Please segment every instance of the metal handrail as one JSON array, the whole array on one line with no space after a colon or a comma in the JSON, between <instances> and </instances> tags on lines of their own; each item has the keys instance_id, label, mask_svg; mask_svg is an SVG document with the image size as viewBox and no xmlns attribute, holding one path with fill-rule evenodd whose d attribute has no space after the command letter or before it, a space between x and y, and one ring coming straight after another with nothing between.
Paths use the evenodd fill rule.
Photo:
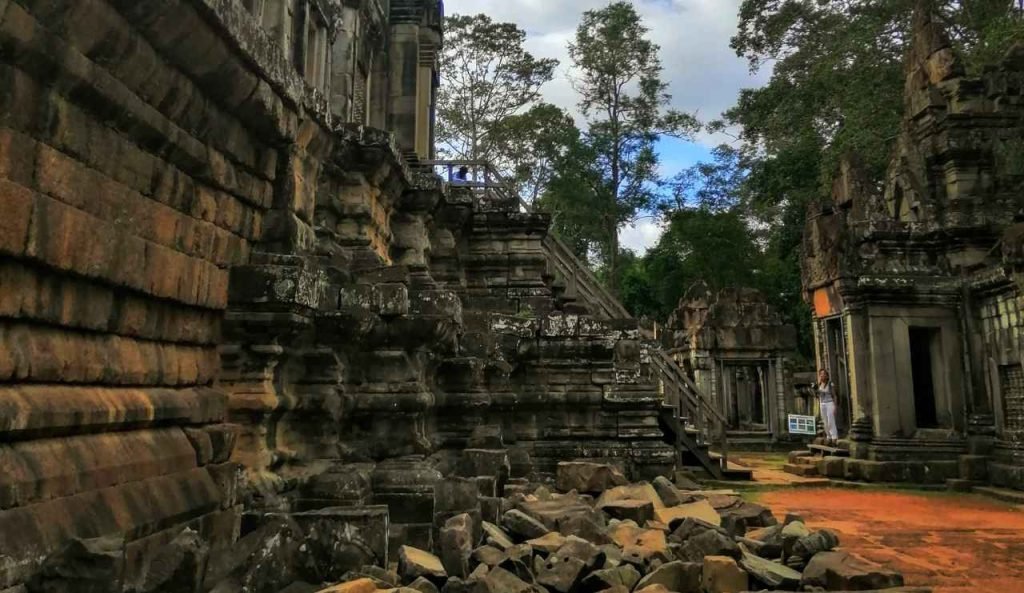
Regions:
<instances>
[{"instance_id":1,"label":"metal handrail","mask_svg":"<svg viewBox=\"0 0 1024 593\"><path fill-rule=\"evenodd\" d=\"M652 358L655 367L664 380L678 386L690 408L683 410L683 397L676 402L681 417L685 415L696 421L695 426L705 433L705 438L711 443L718 439L723 469L727 467L727 423L725 417L706 397L686 374L675 359L659 348ZM494 193L498 199L517 202L524 212L534 212L535 208L512 189L512 184L487 160L458 160L421 160L420 165L433 168L441 167L446 170L448 183L453 186L463 186L471 189ZM544 244L556 260L561 260L562 274L571 275L577 289L581 286L594 297L609 318L633 318L621 302L599 281L593 273L559 237L549 233ZM456 176L456 171L465 168L465 175L461 177ZM709 430L709 424L714 424L714 430ZM477 179L481 170L483 179ZM473 179L468 178L472 172Z\"/></svg>"}]
</instances>

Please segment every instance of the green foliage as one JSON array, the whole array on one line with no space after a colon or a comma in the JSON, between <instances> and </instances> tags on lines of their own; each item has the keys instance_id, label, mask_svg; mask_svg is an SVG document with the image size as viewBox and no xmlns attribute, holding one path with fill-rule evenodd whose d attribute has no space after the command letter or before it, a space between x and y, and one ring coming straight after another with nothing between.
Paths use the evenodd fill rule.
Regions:
<instances>
[{"instance_id":1,"label":"green foliage","mask_svg":"<svg viewBox=\"0 0 1024 593\"><path fill-rule=\"evenodd\" d=\"M557 60L536 58L524 49L525 32L512 23L495 22L485 14L471 16L455 15L445 18L445 45L441 61L442 82L438 97L437 118L437 140L441 153L451 157L472 160L500 160L503 147L492 138L496 127L510 117L519 114L539 102L541 86L552 79Z\"/></svg>"},{"instance_id":2,"label":"green foliage","mask_svg":"<svg viewBox=\"0 0 1024 593\"><path fill-rule=\"evenodd\" d=\"M573 157L563 160L543 200L544 205L555 213L559 231L564 231L574 243L588 252L595 251L607 270L611 287L614 291L618 281L617 264L619 253L618 230L655 204L658 181L655 143L660 135L687 136L697 128L693 116L667 109L670 97L661 78L662 66L658 55L659 47L648 39L648 31L631 3L619 1L600 9L585 12L569 51L578 75L572 82L580 97L579 107L588 125L581 142L570 151Z\"/></svg>"},{"instance_id":3,"label":"green foliage","mask_svg":"<svg viewBox=\"0 0 1024 593\"><path fill-rule=\"evenodd\" d=\"M625 253L619 275L620 295L627 308L634 313L664 321L677 306L680 299L691 285L702 279L713 291L728 287L761 287L761 278L766 258L739 199L739 192L745 177L736 152L724 146L714 150L715 161L698 164L681 172L669 185L672 190L672 198L663 204L665 230L658 243L640 259Z\"/></svg>"},{"instance_id":4,"label":"green foliage","mask_svg":"<svg viewBox=\"0 0 1024 593\"><path fill-rule=\"evenodd\" d=\"M558 167L580 141L580 133L570 115L563 110L551 104L539 103L523 113L510 116L496 122L491 132L491 141L498 148L495 163L500 170L508 172L519 194L529 203L533 203L547 190Z\"/></svg>"},{"instance_id":5,"label":"green foliage","mask_svg":"<svg viewBox=\"0 0 1024 593\"><path fill-rule=\"evenodd\" d=\"M744 0L740 6L738 31L731 43L737 54L748 59L752 72L770 64L773 73L765 87L742 90L735 106L712 129L738 131L740 167L747 173L737 189L738 198L755 220L763 255L757 285L799 330L801 349L809 355L812 348L807 309L800 296L799 251L807 204L827 195L840 157L851 152L860 156L868 174L881 184L902 117L905 61L911 39L912 13L917 0L827 1L787 0ZM978 72L996 62L1012 44L1024 39L1018 2L1007 0L934 0L932 7L970 71Z\"/></svg>"}]
</instances>

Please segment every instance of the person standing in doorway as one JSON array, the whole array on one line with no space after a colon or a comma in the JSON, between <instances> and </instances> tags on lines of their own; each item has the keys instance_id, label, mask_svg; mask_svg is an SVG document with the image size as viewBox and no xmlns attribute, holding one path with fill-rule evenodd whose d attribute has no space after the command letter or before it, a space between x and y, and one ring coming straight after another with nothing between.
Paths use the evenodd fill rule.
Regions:
<instances>
[{"instance_id":1,"label":"person standing in doorway","mask_svg":"<svg viewBox=\"0 0 1024 593\"><path fill-rule=\"evenodd\" d=\"M821 415L825 430L827 443L831 446L835 446L838 442L838 431L835 418L836 410L836 398L833 384L830 379L830 376L827 370L821 369L818 375L818 382L816 386L816 390L819 401Z\"/></svg>"}]
</instances>

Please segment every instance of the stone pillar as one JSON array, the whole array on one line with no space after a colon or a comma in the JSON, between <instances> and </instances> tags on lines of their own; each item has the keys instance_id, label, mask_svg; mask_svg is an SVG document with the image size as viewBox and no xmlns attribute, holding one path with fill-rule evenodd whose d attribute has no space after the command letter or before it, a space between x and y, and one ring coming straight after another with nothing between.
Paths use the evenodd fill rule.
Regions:
<instances>
[{"instance_id":1,"label":"stone pillar","mask_svg":"<svg viewBox=\"0 0 1024 593\"><path fill-rule=\"evenodd\" d=\"M850 382L850 395L852 403L853 415L849 436L852 441L851 450L856 456L858 447L870 440L873 434L873 393L870 379L872 375L869 324L867 317L862 310L847 311L844 320L847 330L847 347Z\"/></svg>"},{"instance_id":2,"label":"stone pillar","mask_svg":"<svg viewBox=\"0 0 1024 593\"><path fill-rule=\"evenodd\" d=\"M338 26L335 39L331 49L331 64L330 103L332 115L342 122L349 122L353 120L353 101L356 85L361 83L356 79L357 69L356 58L358 54L356 46L357 42L358 9L347 6L342 6L338 18Z\"/></svg>"},{"instance_id":3,"label":"stone pillar","mask_svg":"<svg viewBox=\"0 0 1024 593\"><path fill-rule=\"evenodd\" d=\"M412 151L416 149L417 115L417 104L419 80L419 25L407 23L392 24L389 48L389 59L388 130L392 132L401 151Z\"/></svg>"}]
</instances>

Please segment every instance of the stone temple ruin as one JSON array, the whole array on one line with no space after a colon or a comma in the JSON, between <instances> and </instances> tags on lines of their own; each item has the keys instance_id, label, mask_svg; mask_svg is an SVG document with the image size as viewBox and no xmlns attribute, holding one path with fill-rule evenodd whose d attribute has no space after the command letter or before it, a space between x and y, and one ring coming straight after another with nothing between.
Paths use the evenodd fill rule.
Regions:
<instances>
[{"instance_id":1,"label":"stone temple ruin","mask_svg":"<svg viewBox=\"0 0 1024 593\"><path fill-rule=\"evenodd\" d=\"M526 210L498 184L454 187L435 174L433 123L444 6L433 0L0 0L0 515L0 592L301 593L347 581L333 591L360 592L416 584L419 591L592 591L662 585L662 590L718 593L768 587L880 588L902 584L900 575L857 565L827 531L812 532L795 516L780 523L768 511L725 492L699 491L679 469L689 466L717 479L742 475L708 447L726 429L701 389L548 230L549 216ZM988 273L985 294L1004 284ZM1007 241L1006 261L1023 259Z\"/></svg>"},{"instance_id":2,"label":"stone temple ruin","mask_svg":"<svg viewBox=\"0 0 1024 593\"><path fill-rule=\"evenodd\" d=\"M700 282L690 288L669 320L669 351L679 362L698 387L726 417L730 444L745 450L799 445L799 437L788 432L788 414L814 415L813 402L799 387L801 373L795 373L796 332L766 300L762 294L752 289L724 289L713 295L704 283Z\"/></svg>"},{"instance_id":3,"label":"stone temple ruin","mask_svg":"<svg viewBox=\"0 0 1024 593\"><path fill-rule=\"evenodd\" d=\"M848 448L816 461L804 459L802 465L829 476L878 481L944 483L963 488L985 483L1024 488L1024 246L1024 156L1022 108L1024 48L1014 47L999 66L969 77L940 27L924 10L916 12L914 45L907 63L904 120L883 188L874 187L859 171L855 157L844 161L830 200L810 214L804 238L804 289L814 311L819 367L830 368L847 414Z\"/></svg>"}]
</instances>

